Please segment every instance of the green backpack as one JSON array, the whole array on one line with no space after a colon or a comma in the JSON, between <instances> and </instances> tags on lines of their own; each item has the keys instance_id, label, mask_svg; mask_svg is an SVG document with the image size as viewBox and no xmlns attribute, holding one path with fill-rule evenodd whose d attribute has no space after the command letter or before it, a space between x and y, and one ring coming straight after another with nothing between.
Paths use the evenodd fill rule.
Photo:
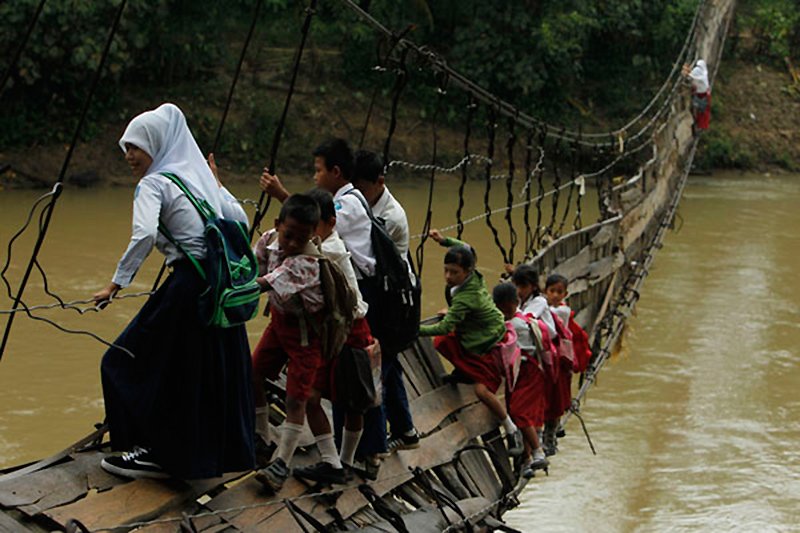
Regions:
<instances>
[{"instance_id":1,"label":"green backpack","mask_svg":"<svg viewBox=\"0 0 800 533\"><path fill-rule=\"evenodd\" d=\"M170 173L161 173L180 188L199 213L205 225L204 234L207 251L206 257L202 262L190 254L171 234L160 219L158 229L171 243L181 250L194 266L200 275L208 284L208 288L199 297L199 310L202 322L207 325L225 328L240 325L253 318L257 313L261 291L256 279L258 275L258 265L252 250L246 226L238 221L224 219L218 216L212 207L204 200L196 198L179 177Z\"/></svg>"}]
</instances>

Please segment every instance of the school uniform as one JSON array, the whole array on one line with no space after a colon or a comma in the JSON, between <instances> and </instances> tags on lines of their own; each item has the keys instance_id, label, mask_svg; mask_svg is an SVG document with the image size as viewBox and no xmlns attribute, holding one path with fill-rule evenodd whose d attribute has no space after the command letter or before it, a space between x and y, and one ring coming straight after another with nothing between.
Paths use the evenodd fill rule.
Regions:
<instances>
[{"instance_id":1,"label":"school uniform","mask_svg":"<svg viewBox=\"0 0 800 533\"><path fill-rule=\"evenodd\" d=\"M692 107L696 128L700 130L708 129L710 121L711 93L707 66L704 60L699 59L689 74L692 86Z\"/></svg>"},{"instance_id":2,"label":"school uniform","mask_svg":"<svg viewBox=\"0 0 800 533\"><path fill-rule=\"evenodd\" d=\"M567 360L563 358L558 362L559 368L558 378L555 384L555 402L557 406L553 408L553 413L558 412L559 417L565 413L571 406L572 394L571 388L574 360ZM560 324L565 330L569 331L568 325L570 321L571 309L563 303L560 307L551 307L551 313L558 319Z\"/></svg>"},{"instance_id":3,"label":"school uniform","mask_svg":"<svg viewBox=\"0 0 800 533\"><path fill-rule=\"evenodd\" d=\"M271 320L253 353L253 368L269 379L277 379L285 364L287 368L286 395L301 400L307 400L318 381L318 371L323 363L320 340L310 322L324 307L324 299L321 288L319 260L314 255L314 243L308 242L306 253L288 256L279 247L274 229L261 236L254 249L259 266L259 275L264 277L270 286L269 297Z\"/></svg>"},{"instance_id":4,"label":"school uniform","mask_svg":"<svg viewBox=\"0 0 800 533\"><path fill-rule=\"evenodd\" d=\"M334 195L334 206L336 211L337 231L350 254L354 268L360 294L371 310L367 312L366 317L372 335L380 340L381 324L377 313L380 295L375 279L376 261L371 239L372 224L368 213L365 208L366 201L361 192L349 183L339 189ZM364 430L356 453L357 457L387 452L386 413L382 402L380 406L369 409L364 416ZM336 440L340 441L344 418L344 411L334 404L334 425L336 429Z\"/></svg>"},{"instance_id":5,"label":"school uniform","mask_svg":"<svg viewBox=\"0 0 800 533\"><path fill-rule=\"evenodd\" d=\"M185 195L159 172L171 172L180 177L196 196L205 200L218 213L225 213L219 188L191 134L179 109L170 103L134 118L119 142L124 152L128 142L145 151L153 160L147 175L140 180L134 196L132 238L119 263L112 281L124 288L130 285L142 263L155 246L165 257L171 273L113 344L131 351L135 357L114 347L105 352L101 365L102 386L112 449L127 452L138 446L148 448L154 460L169 474L183 479L215 477L225 472L247 470L253 467L253 419L250 358L245 326L226 328L210 327L201 322L198 312L198 298L208 287L188 259L158 231L159 220L191 255L200 260L206 256L202 219Z\"/></svg>"},{"instance_id":6,"label":"school uniform","mask_svg":"<svg viewBox=\"0 0 800 533\"><path fill-rule=\"evenodd\" d=\"M369 307L360 294L354 269L351 261L351 257L337 231L333 231L321 244L322 253L332 262L336 264L342 271L350 287L355 291L357 299L355 317L351 330L345 344L353 348L365 349L373 343L373 338L366 317ZM334 358L329 361L324 361L318 371L319 375L315 381L319 385L318 389L322 396L332 401L336 401L336 391L333 376L338 358Z\"/></svg>"},{"instance_id":7,"label":"school uniform","mask_svg":"<svg viewBox=\"0 0 800 533\"><path fill-rule=\"evenodd\" d=\"M544 374L545 382L545 416L546 420L551 420L557 418L563 413L559 383L560 367L557 360L554 360L551 365ZM541 295L529 298L520 305L522 313L542 321L545 325L550 338L555 344L557 341L557 333L551 310L545 297Z\"/></svg>"},{"instance_id":8,"label":"school uniform","mask_svg":"<svg viewBox=\"0 0 800 533\"><path fill-rule=\"evenodd\" d=\"M384 392L384 407L387 419L393 435L398 436L410 431L414 428L412 416L403 378L403 370L397 354L383 352L382 365ZM387 232L397 248L400 255L406 263L412 284L417 280L409 263L409 229L407 217L404 209L391 193L388 187L384 187L383 192L372 207L373 216L384 220Z\"/></svg>"},{"instance_id":9,"label":"school uniform","mask_svg":"<svg viewBox=\"0 0 800 533\"><path fill-rule=\"evenodd\" d=\"M517 335L517 343L522 353L522 359L516 384L511 392L506 395L507 406L509 414L514 422L519 427L541 427L544 423L545 393L545 386L544 369L540 361L541 356L538 352L538 347L531 332L532 328L540 327L535 321L518 312L509 322Z\"/></svg>"},{"instance_id":10,"label":"school uniform","mask_svg":"<svg viewBox=\"0 0 800 533\"><path fill-rule=\"evenodd\" d=\"M498 362L493 350L498 343L502 341L506 334L506 329L503 315L495 305L487 289L482 274L475 269L461 285L446 289L445 295L449 308L447 313L439 323L420 326L420 336L435 336L434 343L436 350L452 363L455 368L473 381L484 385L493 393L499 389L502 379ZM445 239L441 244L446 247L462 243L454 239Z\"/></svg>"}]
</instances>

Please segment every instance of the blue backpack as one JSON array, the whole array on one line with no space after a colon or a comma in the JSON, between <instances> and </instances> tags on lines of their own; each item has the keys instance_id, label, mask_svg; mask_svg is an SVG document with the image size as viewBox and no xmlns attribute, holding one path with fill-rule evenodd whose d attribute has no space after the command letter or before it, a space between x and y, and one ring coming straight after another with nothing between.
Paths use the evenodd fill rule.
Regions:
<instances>
[{"instance_id":1,"label":"blue backpack","mask_svg":"<svg viewBox=\"0 0 800 533\"><path fill-rule=\"evenodd\" d=\"M208 283L208 288L199 296L199 311L202 322L207 325L226 328L242 324L256 316L258 309L258 302L261 291L256 279L258 275L258 265L250 245L247 229L242 222L220 218L206 201L195 197L178 176L170 173L161 173L180 188L199 213L205 225L204 234L207 251L206 257L202 262L190 254L171 234L160 219L158 229L171 243L181 250L194 266L203 280Z\"/></svg>"}]
</instances>

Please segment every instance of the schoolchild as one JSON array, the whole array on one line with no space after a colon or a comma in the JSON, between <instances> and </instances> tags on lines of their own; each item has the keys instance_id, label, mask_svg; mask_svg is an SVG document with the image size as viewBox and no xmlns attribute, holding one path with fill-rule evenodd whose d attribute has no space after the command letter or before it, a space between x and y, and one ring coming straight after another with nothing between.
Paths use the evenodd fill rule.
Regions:
<instances>
[{"instance_id":1,"label":"schoolchild","mask_svg":"<svg viewBox=\"0 0 800 533\"><path fill-rule=\"evenodd\" d=\"M256 477L272 492L278 492L289 475L289 465L300 438L305 420L307 402L311 396L322 360L321 343L312 326L325 304L321 288L319 259L312 240L321 214L316 201L307 195L295 194L286 199L275 222L275 228L263 234L256 244L255 252L259 265L259 285L268 292L271 320L253 354L254 395L259 425L267 423L264 411L266 404L263 387L264 378L275 379L286 364L286 418L273 461L266 467L258 471ZM329 423L323 413L322 420L314 421L323 431L315 438L322 458L343 475L343 469L337 453Z\"/></svg>"},{"instance_id":2,"label":"schoolchild","mask_svg":"<svg viewBox=\"0 0 800 533\"><path fill-rule=\"evenodd\" d=\"M353 184L364 196L371 208L374 216L383 220L387 231L401 256L407 263L410 277L414 283L414 274L409 262L409 228L406 213L402 206L391 193L385 183L384 164L380 155L370 151L360 150L355 153L355 164ZM419 448L419 435L414 426L403 378L403 370L396 353L389 353L385 348L382 353L384 396L384 406L387 420L391 429L391 437L388 443L389 450L401 450Z\"/></svg>"},{"instance_id":3,"label":"schoolchild","mask_svg":"<svg viewBox=\"0 0 800 533\"><path fill-rule=\"evenodd\" d=\"M538 437L537 430L543 427L545 394L544 385L544 370L541 359L541 342L538 324L534 323L531 318L524 315L518 309L519 300L516 287L511 283L501 283L493 288L492 297L496 306L502 312L507 324L513 328L517 336L517 344L523 354L516 381L512 387L506 382L506 402L509 414L514 422L521 430L525 439L525 455L522 470L524 476L532 477L534 470L547 468L548 462Z\"/></svg>"},{"instance_id":4,"label":"schoolchild","mask_svg":"<svg viewBox=\"0 0 800 533\"><path fill-rule=\"evenodd\" d=\"M552 313L566 329L572 346L573 359L569 365L567 361L562 361L557 388L559 392L559 397L562 414L570 407L572 398L571 389L572 373L584 371L591 357L591 351L588 344L588 335L574 320L574 313L564 301L568 294L568 279L560 274L552 274L547 278L545 286L545 294ZM558 429L559 433L564 430Z\"/></svg>"},{"instance_id":5,"label":"schoolchild","mask_svg":"<svg viewBox=\"0 0 800 533\"><path fill-rule=\"evenodd\" d=\"M445 295L449 308L439 323L420 326L420 336L435 336L434 348L454 365L457 379L473 383L476 396L502 424L508 436L510 455L520 455L524 449L522 434L507 412L505 407L495 394L503 381L495 352L496 346L506 337L506 328L503 315L495 305L486 287L483 276L475 267L475 254L470 246L455 239L445 237L437 230L430 230L430 238L448 248L444 258L444 273L446 285Z\"/></svg>"},{"instance_id":6,"label":"schoolchild","mask_svg":"<svg viewBox=\"0 0 800 533\"><path fill-rule=\"evenodd\" d=\"M557 329L546 297L540 293L538 272L531 264L521 264L514 269L511 278L517 289L520 300L520 310L523 314L542 321L546 326L550 339L557 340ZM557 388L560 368L554 360L552 365L547 368L545 374L545 389L546 393L545 412L545 423L542 442L547 456L554 455L557 451L557 443L555 435L559 417L562 413L559 389Z\"/></svg>"},{"instance_id":7,"label":"schoolchild","mask_svg":"<svg viewBox=\"0 0 800 533\"><path fill-rule=\"evenodd\" d=\"M356 275L348 252L336 229L336 213L332 195L327 191L317 188L306 193L316 201L320 209L320 221L317 227L316 235L321 240L321 252L342 270L350 286L357 296L355 320L345 344L352 348L367 349L376 342L372 336L366 318L368 306L359 293ZM338 362L338 357L322 365L318 372L322 374L314 381L317 385L307 405L307 412L311 429L315 435L327 428L317 428L316 420L327 419L320 402L321 397L331 400L334 405L338 405L336 388L333 376L335 366ZM340 460L345 468L354 466L356 449L362 434L364 421L362 412L345 412L344 427L340 455ZM322 482L342 482L346 479L328 463L323 461L315 465L294 469L294 475L308 480Z\"/></svg>"},{"instance_id":8,"label":"schoolchild","mask_svg":"<svg viewBox=\"0 0 800 533\"><path fill-rule=\"evenodd\" d=\"M375 281L376 261L371 239L371 221L365 207L366 200L351 182L354 163L353 151L344 139L332 139L322 143L313 152L315 173L314 178L316 186L331 193L336 211L337 231L350 254L358 281L359 290L364 300L371 309L379 304L379 292ZM365 472L370 479L375 479L380 465L379 455L387 452L386 416L382 404L365 415L365 425L356 454L357 458L365 462ZM266 168L261 178L261 186L271 196L282 202L289 194L277 176L270 174ZM373 314L368 311L367 317L372 333L380 341L380 324L373 319ZM344 413L335 408L334 419L337 430L343 425Z\"/></svg>"},{"instance_id":9,"label":"schoolchild","mask_svg":"<svg viewBox=\"0 0 800 533\"><path fill-rule=\"evenodd\" d=\"M108 472L134 478L162 478L172 476L185 479L215 477L225 472L248 470L253 466L253 420L249 349L244 325L227 328L206 326L197 312L198 299L207 286L184 252L158 231L160 221L182 248L198 260L207 256L203 221L188 197L161 172L175 173L195 196L202 199L224 217L238 218L243 213L228 205L188 127L182 111L171 103L133 118L119 142L134 176L139 180L133 202L133 232L129 246L121 258L111 284L93 296L99 307L105 307L116 292L130 285L139 268L154 246L165 256L171 272L103 357L101 368L104 401L112 448L124 454L104 458L101 464Z\"/></svg>"},{"instance_id":10,"label":"schoolchild","mask_svg":"<svg viewBox=\"0 0 800 533\"><path fill-rule=\"evenodd\" d=\"M690 81L692 93L692 111L695 119L694 126L694 131L709 129L710 118L711 98L711 91L708 74L708 69L706 63L703 59L698 59L693 67L690 69L688 65L684 65L684 74Z\"/></svg>"}]
</instances>

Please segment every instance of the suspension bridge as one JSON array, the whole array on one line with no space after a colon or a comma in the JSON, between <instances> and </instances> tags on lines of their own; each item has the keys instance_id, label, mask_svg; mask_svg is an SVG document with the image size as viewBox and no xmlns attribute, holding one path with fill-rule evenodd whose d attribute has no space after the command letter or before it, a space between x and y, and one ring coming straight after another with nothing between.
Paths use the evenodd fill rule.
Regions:
<instances>
[{"instance_id":1,"label":"suspension bridge","mask_svg":"<svg viewBox=\"0 0 800 533\"><path fill-rule=\"evenodd\" d=\"M546 123L487 90L448 64L444 57L385 26L351 0L338 0L387 43L376 67L393 78L388 129L382 151L389 173L401 170L427 176L427 210L415 240L418 272L423 266L437 178L443 174L461 175L452 229L460 236L468 224L485 222L505 263L530 262L544 275L556 271L570 279L570 305L577 313L576 320L589 332L594 355L566 418L581 417L581 403L611 354L639 297L639 290L675 216L697 144L682 65L702 56L716 75L735 0L701 0L667 78L642 110L620 127L610 131L585 133ZM100 470L100 458L107 450L104 424L54 456L0 474L0 529L12 531L272 531L335 531L359 528L368 531L432 531L511 530L502 523L502 514L515 506L527 482L511 462L496 423L467 387L441 384L444 368L429 341L421 340L401 356L414 418L423 439L419 450L397 452L385 460L376 483L347 485L315 494L291 479L277 497L265 497L252 473L242 472L196 482L116 479ZM127 2L121 0L109 26L107 39L55 184L34 203L26 220L8 243L6 260L0 275L13 306L0 312L6 320L0 352L3 357L16 317L44 321L65 332L92 336L102 343L110 343L91 332L68 329L41 312L59 309L85 313L93 309L89 301L64 301L53 288L39 259L60 198L68 189L65 177ZM431 161L405 161L393 158L392 144L404 91L414 66L432 72L438 104L432 119ZM311 0L307 7L281 113L268 154L268 169L274 174L309 33L313 30L318 0ZM463 158L447 163L439 158L436 131L445 99L463 100ZM257 1L212 146L218 147L263 0ZM483 210L477 215L465 216L465 185L478 172L484 182ZM40 1L0 83L0 94L24 50L46 0ZM587 186L597 188L600 221L584 226L583 203ZM52 304L26 305L26 290L33 275L39 275ZM263 194L253 205L252 233L257 232L271 201ZM7 277L14 253L25 253L23 275L16 284ZM492 187L505 186L505 205L490 205ZM18 238L31 230L35 235L33 249L20 252ZM472 136L484 127L487 149L479 154ZM310 447L296 457L300 466L319 459ZM360 140L363 144L376 101L373 94ZM522 209L522 227L511 215ZM150 291L123 296L131 299L150 295ZM281 412L281 399L273 400Z\"/></svg>"}]
</instances>

